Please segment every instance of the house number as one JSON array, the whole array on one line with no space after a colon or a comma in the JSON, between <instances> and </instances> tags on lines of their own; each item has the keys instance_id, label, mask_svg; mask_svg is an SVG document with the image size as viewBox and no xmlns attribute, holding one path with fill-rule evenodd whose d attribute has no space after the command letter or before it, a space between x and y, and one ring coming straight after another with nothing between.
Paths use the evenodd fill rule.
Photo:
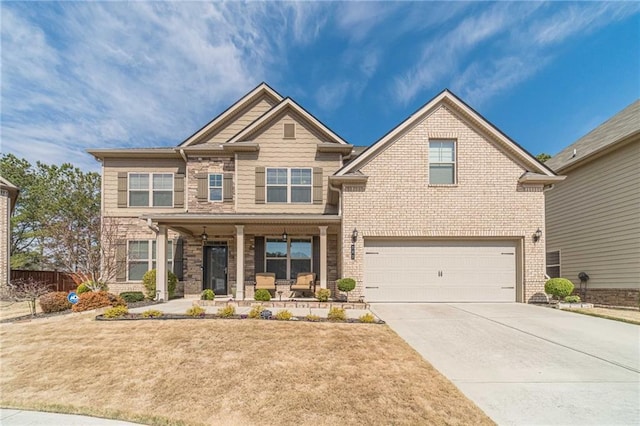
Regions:
<instances>
[{"instance_id":1,"label":"house number","mask_svg":"<svg viewBox=\"0 0 640 426\"><path fill-rule=\"evenodd\" d=\"M351 259L354 260L355 258L355 244L351 244Z\"/></svg>"}]
</instances>

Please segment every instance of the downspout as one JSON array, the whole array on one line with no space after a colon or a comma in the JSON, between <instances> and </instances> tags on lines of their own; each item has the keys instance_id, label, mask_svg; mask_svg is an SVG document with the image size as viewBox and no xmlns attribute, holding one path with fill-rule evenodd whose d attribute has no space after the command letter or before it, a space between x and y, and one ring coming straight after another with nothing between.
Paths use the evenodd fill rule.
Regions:
<instances>
[{"instance_id":1,"label":"downspout","mask_svg":"<svg viewBox=\"0 0 640 426\"><path fill-rule=\"evenodd\" d=\"M328 181L328 188L333 191L337 192L339 197L339 201L338 206L339 210L338 215L341 216L342 216L342 200L341 189L333 186L330 181L329 179Z\"/></svg>"},{"instance_id":2,"label":"downspout","mask_svg":"<svg viewBox=\"0 0 640 426\"><path fill-rule=\"evenodd\" d=\"M159 231L159 227L157 225L153 224L153 222L151 218L147 218L147 226L157 235Z\"/></svg>"}]
</instances>

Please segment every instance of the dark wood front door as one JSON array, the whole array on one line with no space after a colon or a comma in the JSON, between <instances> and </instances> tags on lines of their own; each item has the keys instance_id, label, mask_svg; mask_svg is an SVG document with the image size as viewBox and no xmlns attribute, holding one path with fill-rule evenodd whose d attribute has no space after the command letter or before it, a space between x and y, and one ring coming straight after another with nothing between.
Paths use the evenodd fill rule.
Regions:
<instances>
[{"instance_id":1,"label":"dark wood front door","mask_svg":"<svg viewBox=\"0 0 640 426\"><path fill-rule=\"evenodd\" d=\"M220 245L204 246L204 278L203 289L212 289L216 295L228 295L227 282L227 271L228 249L227 245L220 244Z\"/></svg>"}]
</instances>

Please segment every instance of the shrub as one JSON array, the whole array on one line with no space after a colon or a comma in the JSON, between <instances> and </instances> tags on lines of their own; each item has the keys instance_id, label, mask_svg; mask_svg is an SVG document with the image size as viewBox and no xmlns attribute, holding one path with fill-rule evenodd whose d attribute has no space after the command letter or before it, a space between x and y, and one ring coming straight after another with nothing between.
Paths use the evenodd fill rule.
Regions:
<instances>
[{"instance_id":1,"label":"shrub","mask_svg":"<svg viewBox=\"0 0 640 426\"><path fill-rule=\"evenodd\" d=\"M117 307L112 307L106 310L105 311L103 315L106 318L117 318L122 317L127 314L128 314L128 310L126 306L115 306Z\"/></svg>"},{"instance_id":2,"label":"shrub","mask_svg":"<svg viewBox=\"0 0 640 426\"><path fill-rule=\"evenodd\" d=\"M153 269L146 272L143 277L143 284L145 288L145 294L147 298L151 299L155 299L156 295L156 269ZM177 279L176 275L172 272L168 270L168 296L170 299L174 295L177 283Z\"/></svg>"},{"instance_id":3,"label":"shrub","mask_svg":"<svg viewBox=\"0 0 640 426\"><path fill-rule=\"evenodd\" d=\"M254 295L254 300L259 301L269 301L271 300L271 296L268 290L264 289L257 289Z\"/></svg>"},{"instance_id":4,"label":"shrub","mask_svg":"<svg viewBox=\"0 0 640 426\"><path fill-rule=\"evenodd\" d=\"M564 298L564 301L568 303L580 303L581 301L581 300L580 296L576 295L569 295Z\"/></svg>"},{"instance_id":5,"label":"shrub","mask_svg":"<svg viewBox=\"0 0 640 426\"><path fill-rule=\"evenodd\" d=\"M553 278L548 280L545 284L545 293L555 296L555 298L560 299L570 295L573 291L574 287L573 283L567 279L563 278Z\"/></svg>"},{"instance_id":6,"label":"shrub","mask_svg":"<svg viewBox=\"0 0 640 426\"><path fill-rule=\"evenodd\" d=\"M67 298L68 294L65 292L52 292L40 296L39 301L41 307L43 312L47 313L58 312L67 310L71 309L72 305Z\"/></svg>"},{"instance_id":7,"label":"shrub","mask_svg":"<svg viewBox=\"0 0 640 426\"><path fill-rule=\"evenodd\" d=\"M327 302L330 296L331 296L331 292L330 289L320 289L316 291L315 295L318 300L322 302Z\"/></svg>"},{"instance_id":8,"label":"shrub","mask_svg":"<svg viewBox=\"0 0 640 426\"><path fill-rule=\"evenodd\" d=\"M163 314L161 311L153 309L150 309L145 311L141 314L143 318L155 318L163 316Z\"/></svg>"},{"instance_id":9,"label":"shrub","mask_svg":"<svg viewBox=\"0 0 640 426\"><path fill-rule=\"evenodd\" d=\"M76 294L79 295L91 291L89 287L84 283L83 283L79 285L76 290Z\"/></svg>"},{"instance_id":10,"label":"shrub","mask_svg":"<svg viewBox=\"0 0 640 426\"><path fill-rule=\"evenodd\" d=\"M354 289L356 285L356 281L352 278L342 278L337 281L337 286L340 291L348 293Z\"/></svg>"},{"instance_id":11,"label":"shrub","mask_svg":"<svg viewBox=\"0 0 640 426\"><path fill-rule=\"evenodd\" d=\"M359 321L362 323L372 323L376 322L376 319L374 315L370 313L367 313L359 317Z\"/></svg>"},{"instance_id":12,"label":"shrub","mask_svg":"<svg viewBox=\"0 0 640 426\"><path fill-rule=\"evenodd\" d=\"M291 312L287 310L281 310L275 314L275 319L278 320L290 320L292 317L293 316Z\"/></svg>"},{"instance_id":13,"label":"shrub","mask_svg":"<svg viewBox=\"0 0 640 426\"><path fill-rule=\"evenodd\" d=\"M257 319L255 318L260 318L260 315L264 308L262 305L258 305L253 307L252 308L248 314L248 318Z\"/></svg>"},{"instance_id":14,"label":"shrub","mask_svg":"<svg viewBox=\"0 0 640 426\"><path fill-rule=\"evenodd\" d=\"M211 289L205 289L201 294L201 299L204 300L215 300L215 294L213 290Z\"/></svg>"},{"instance_id":15,"label":"shrub","mask_svg":"<svg viewBox=\"0 0 640 426\"><path fill-rule=\"evenodd\" d=\"M320 317L318 315L310 314L306 316L306 320L312 322L318 322L320 321Z\"/></svg>"},{"instance_id":16,"label":"shrub","mask_svg":"<svg viewBox=\"0 0 640 426\"><path fill-rule=\"evenodd\" d=\"M77 287L76 292L78 295L84 293L92 291L108 291L108 287L106 283L97 282L90 280L91 281L86 281L81 284Z\"/></svg>"},{"instance_id":17,"label":"shrub","mask_svg":"<svg viewBox=\"0 0 640 426\"><path fill-rule=\"evenodd\" d=\"M197 317L204 316L205 312L205 309L197 305L190 308L186 311L186 315L194 317Z\"/></svg>"},{"instance_id":18,"label":"shrub","mask_svg":"<svg viewBox=\"0 0 640 426\"><path fill-rule=\"evenodd\" d=\"M235 307L232 305L227 305L227 306L220 308L217 312L219 316L223 318L227 318L231 317L236 314L235 313Z\"/></svg>"},{"instance_id":19,"label":"shrub","mask_svg":"<svg viewBox=\"0 0 640 426\"><path fill-rule=\"evenodd\" d=\"M71 307L74 312L79 312L109 306L126 306L126 302L120 297L104 291L98 291L96 292L91 292L80 294L78 302Z\"/></svg>"},{"instance_id":20,"label":"shrub","mask_svg":"<svg viewBox=\"0 0 640 426\"><path fill-rule=\"evenodd\" d=\"M126 292L120 293L120 297L128 303L133 303L143 301L145 297L143 293L138 291L133 291L135 292Z\"/></svg>"},{"instance_id":21,"label":"shrub","mask_svg":"<svg viewBox=\"0 0 640 426\"><path fill-rule=\"evenodd\" d=\"M345 309L336 307L332 307L329 311L327 318L331 321L345 321L346 319L346 314Z\"/></svg>"}]
</instances>

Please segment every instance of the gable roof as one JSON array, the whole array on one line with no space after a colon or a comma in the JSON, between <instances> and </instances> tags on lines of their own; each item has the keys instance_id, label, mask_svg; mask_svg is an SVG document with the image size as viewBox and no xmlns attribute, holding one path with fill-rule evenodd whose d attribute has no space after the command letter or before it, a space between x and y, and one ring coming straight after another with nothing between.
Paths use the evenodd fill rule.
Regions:
<instances>
[{"instance_id":1,"label":"gable roof","mask_svg":"<svg viewBox=\"0 0 640 426\"><path fill-rule=\"evenodd\" d=\"M10 200L11 198L11 203L10 207L12 211L15 207L16 200L18 196L19 192L19 188L14 185L8 180L0 175L0 189L6 190L9 194Z\"/></svg>"},{"instance_id":2,"label":"gable roof","mask_svg":"<svg viewBox=\"0 0 640 426\"><path fill-rule=\"evenodd\" d=\"M560 171L568 167L576 164L622 141L635 134L640 134L640 99L639 99L590 132L573 143L548 160L545 164L556 171Z\"/></svg>"},{"instance_id":3,"label":"gable roof","mask_svg":"<svg viewBox=\"0 0 640 426\"><path fill-rule=\"evenodd\" d=\"M254 133L267 124L273 118L288 108L297 113L318 130L334 142L345 145L350 145L318 119L299 105L288 96L275 106L266 112L226 142L226 144L234 144L242 141L245 137Z\"/></svg>"},{"instance_id":4,"label":"gable roof","mask_svg":"<svg viewBox=\"0 0 640 426\"><path fill-rule=\"evenodd\" d=\"M475 124L489 134L509 151L512 155L531 168L531 172L535 172L543 176L555 176L554 172L539 161L531 154L497 128L449 90L445 89L421 107L415 112L369 147L359 156L336 172L334 176L341 176L358 170L374 158L391 144L409 128L425 118L443 104L453 107L455 111L464 115L467 120Z\"/></svg>"},{"instance_id":5,"label":"gable roof","mask_svg":"<svg viewBox=\"0 0 640 426\"><path fill-rule=\"evenodd\" d=\"M185 147L194 144L203 135L209 132L224 123L235 113L261 96L267 96L274 100L274 102L279 102L283 99L281 95L264 82L262 82L252 90L208 123L178 145L180 147Z\"/></svg>"}]
</instances>

